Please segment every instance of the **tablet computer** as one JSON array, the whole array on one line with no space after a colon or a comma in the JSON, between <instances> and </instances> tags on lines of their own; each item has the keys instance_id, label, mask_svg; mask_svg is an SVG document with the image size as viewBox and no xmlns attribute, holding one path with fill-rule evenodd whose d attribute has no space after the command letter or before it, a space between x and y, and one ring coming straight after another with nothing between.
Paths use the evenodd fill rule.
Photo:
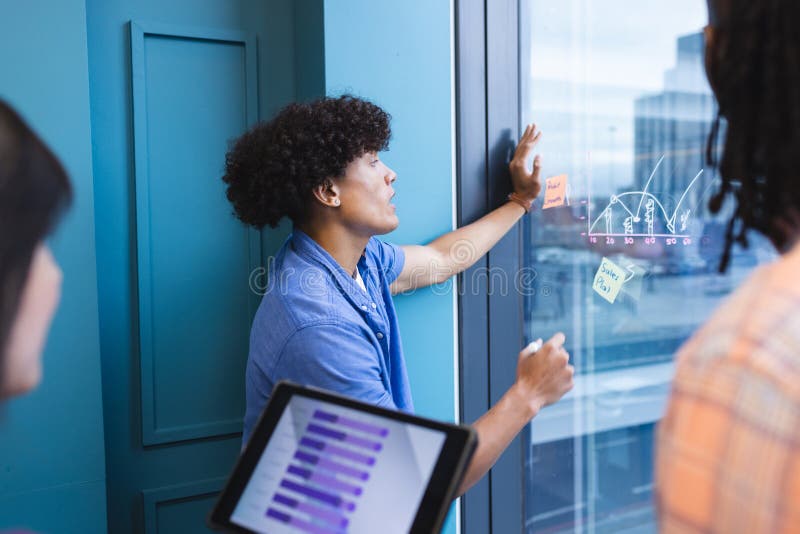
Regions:
<instances>
[{"instance_id":1,"label":"tablet computer","mask_svg":"<svg viewBox=\"0 0 800 534\"><path fill-rule=\"evenodd\" d=\"M449 424L377 407L317 389L281 382L276 387L209 518L212 528L229 532L283 534L294 533L337 534L438 532L477 444L477 437L472 427Z\"/></svg>"}]
</instances>

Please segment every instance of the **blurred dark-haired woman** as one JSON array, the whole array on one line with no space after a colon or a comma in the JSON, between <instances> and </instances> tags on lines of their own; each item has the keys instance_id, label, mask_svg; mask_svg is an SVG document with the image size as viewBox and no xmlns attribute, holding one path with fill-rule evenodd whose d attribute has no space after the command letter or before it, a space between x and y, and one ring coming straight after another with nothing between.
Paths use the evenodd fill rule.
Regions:
<instances>
[{"instance_id":1,"label":"blurred dark-haired woman","mask_svg":"<svg viewBox=\"0 0 800 534\"><path fill-rule=\"evenodd\" d=\"M41 140L9 105L0 100L0 399L24 393L37 386L41 378L41 356L51 321L59 301L62 274L45 242L60 214L70 203L72 194L69 179L60 162Z\"/></svg>"}]
</instances>

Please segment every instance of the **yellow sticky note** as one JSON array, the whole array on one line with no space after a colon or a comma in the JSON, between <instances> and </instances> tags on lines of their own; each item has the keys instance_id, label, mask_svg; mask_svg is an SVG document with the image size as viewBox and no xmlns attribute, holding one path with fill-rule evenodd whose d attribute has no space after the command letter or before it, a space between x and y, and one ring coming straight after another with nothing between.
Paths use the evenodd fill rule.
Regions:
<instances>
[{"instance_id":1,"label":"yellow sticky note","mask_svg":"<svg viewBox=\"0 0 800 534\"><path fill-rule=\"evenodd\" d=\"M593 285L593 290L610 303L614 303L626 279L626 270L604 257L598 270L594 278Z\"/></svg>"},{"instance_id":2,"label":"yellow sticky note","mask_svg":"<svg viewBox=\"0 0 800 534\"><path fill-rule=\"evenodd\" d=\"M544 203L542 209L546 209L564 205L566 198L566 191L568 179L567 174L546 178Z\"/></svg>"}]
</instances>

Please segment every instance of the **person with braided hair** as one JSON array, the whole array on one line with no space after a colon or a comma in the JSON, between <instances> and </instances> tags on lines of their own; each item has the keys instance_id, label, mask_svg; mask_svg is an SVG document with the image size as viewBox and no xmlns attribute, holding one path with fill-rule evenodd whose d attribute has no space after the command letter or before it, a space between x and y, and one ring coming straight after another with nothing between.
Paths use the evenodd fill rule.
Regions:
<instances>
[{"instance_id":1,"label":"person with braided hair","mask_svg":"<svg viewBox=\"0 0 800 534\"><path fill-rule=\"evenodd\" d=\"M720 269L727 269L733 245L748 246L748 232L755 231L766 236L781 254L777 261L759 268L679 351L672 393L665 417L659 425L656 468L656 501L661 532L800 533L800 243L800 14L798 0L708 0L709 23L705 31L706 42L705 65L708 78L719 104L719 116L709 139L707 158L712 165L721 118L725 120L724 148L718 166L723 184L710 202L710 209L718 213L727 202L733 202Z\"/></svg>"}]
</instances>

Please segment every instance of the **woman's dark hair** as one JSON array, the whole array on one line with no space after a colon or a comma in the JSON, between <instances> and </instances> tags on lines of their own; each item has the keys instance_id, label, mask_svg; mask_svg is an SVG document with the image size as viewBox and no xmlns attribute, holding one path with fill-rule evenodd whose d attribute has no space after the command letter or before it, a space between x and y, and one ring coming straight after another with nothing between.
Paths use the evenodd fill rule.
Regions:
<instances>
[{"instance_id":1,"label":"woman's dark hair","mask_svg":"<svg viewBox=\"0 0 800 534\"><path fill-rule=\"evenodd\" d=\"M711 198L709 206L712 212L718 213L729 194L734 198L733 214L727 226L725 245L720 267L723 272L729 263L733 243L737 242L747 248L747 233L751 228L769 237L779 250L785 250L790 238L783 223L792 220L800 206L800 62L800 2L796 0L709 0L710 19L714 30L714 42L707 59L709 77L718 99L720 116L727 120L723 154L719 162L719 169L722 181L719 191ZM707 157L710 164L715 165L715 141L719 131L719 116L709 138Z\"/></svg>"},{"instance_id":2,"label":"woman's dark hair","mask_svg":"<svg viewBox=\"0 0 800 534\"><path fill-rule=\"evenodd\" d=\"M71 203L72 191L66 172L56 157L8 104L0 100L0 384L3 380L4 359L11 329L19 307L22 292L28 276L34 251L40 242L49 234L63 209Z\"/></svg>"},{"instance_id":3,"label":"woman's dark hair","mask_svg":"<svg viewBox=\"0 0 800 534\"><path fill-rule=\"evenodd\" d=\"M268 225L274 228L285 215L297 224L305 220L309 203L315 188L343 175L348 164L368 152L377 152L387 149L390 136L390 116L375 104L346 94L337 98L324 98L308 103L287 105L272 120L259 124L241 136L227 154L224 180L227 185L227 198L232 202L236 216L246 224L259 228Z\"/></svg>"}]
</instances>

